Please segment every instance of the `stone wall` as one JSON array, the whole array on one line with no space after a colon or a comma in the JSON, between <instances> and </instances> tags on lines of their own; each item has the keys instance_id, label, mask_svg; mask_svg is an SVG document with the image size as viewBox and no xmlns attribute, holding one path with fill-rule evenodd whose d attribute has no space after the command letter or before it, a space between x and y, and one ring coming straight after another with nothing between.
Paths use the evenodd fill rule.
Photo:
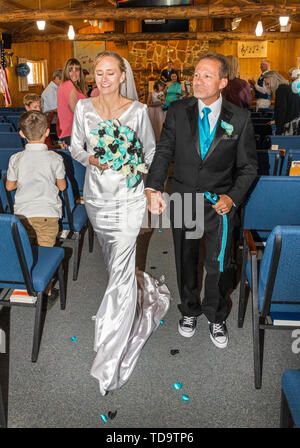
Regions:
<instances>
[{"instance_id":1,"label":"stone wall","mask_svg":"<svg viewBox=\"0 0 300 448\"><path fill-rule=\"evenodd\" d=\"M191 80L196 63L201 54L209 51L209 41L185 40L179 41L146 41L128 42L128 47L129 61L133 70L138 92L145 95L145 90L149 80L159 79L161 71L166 65L168 60L172 60L174 64L174 68L178 70L181 79Z\"/></svg>"}]
</instances>

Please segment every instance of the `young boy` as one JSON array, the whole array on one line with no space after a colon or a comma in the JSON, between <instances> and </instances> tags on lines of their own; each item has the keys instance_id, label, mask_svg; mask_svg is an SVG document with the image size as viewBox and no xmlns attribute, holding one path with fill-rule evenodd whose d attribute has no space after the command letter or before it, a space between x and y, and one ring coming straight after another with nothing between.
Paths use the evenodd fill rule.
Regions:
<instances>
[{"instance_id":1,"label":"young boy","mask_svg":"<svg viewBox=\"0 0 300 448\"><path fill-rule=\"evenodd\" d=\"M43 100L41 96L37 94L31 93L27 94L26 94L23 99L23 103L26 110L27 111L31 110L35 110L42 111L43 104Z\"/></svg>"},{"instance_id":2,"label":"young boy","mask_svg":"<svg viewBox=\"0 0 300 448\"><path fill-rule=\"evenodd\" d=\"M32 110L22 114L19 120L20 132L21 137L26 138L28 142L25 147L25 150L17 153L11 156L7 173L6 189L10 191L16 189L14 211L26 229L28 233L31 243L50 247L54 246L58 232L58 221L62 214L62 205L59 195L59 190L62 191L66 188L65 169L62 157L53 151L49 151L44 142L49 134L49 130L46 116L40 111Z\"/></svg>"}]
</instances>

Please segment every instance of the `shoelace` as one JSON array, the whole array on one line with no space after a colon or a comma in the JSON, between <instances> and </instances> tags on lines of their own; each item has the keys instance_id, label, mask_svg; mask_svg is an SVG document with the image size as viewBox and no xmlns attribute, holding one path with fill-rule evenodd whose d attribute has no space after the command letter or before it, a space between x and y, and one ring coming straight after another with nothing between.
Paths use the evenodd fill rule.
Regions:
<instances>
[{"instance_id":1,"label":"shoelace","mask_svg":"<svg viewBox=\"0 0 300 448\"><path fill-rule=\"evenodd\" d=\"M189 326L193 326L194 324L194 319L196 318L192 317L185 316L183 322L183 324Z\"/></svg>"},{"instance_id":2,"label":"shoelace","mask_svg":"<svg viewBox=\"0 0 300 448\"><path fill-rule=\"evenodd\" d=\"M224 329L222 324L218 323L214 323L213 326L213 332L214 334L220 332L223 334L224 333Z\"/></svg>"}]
</instances>

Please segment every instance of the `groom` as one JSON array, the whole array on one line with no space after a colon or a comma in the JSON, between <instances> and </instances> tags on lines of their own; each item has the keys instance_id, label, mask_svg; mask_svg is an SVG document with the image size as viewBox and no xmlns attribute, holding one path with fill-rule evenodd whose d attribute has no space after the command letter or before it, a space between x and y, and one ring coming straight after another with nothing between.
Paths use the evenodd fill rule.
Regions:
<instances>
[{"instance_id":1,"label":"groom","mask_svg":"<svg viewBox=\"0 0 300 448\"><path fill-rule=\"evenodd\" d=\"M161 214L166 205L162 197L169 163L174 160L174 176L170 193L180 193L183 203L187 197L192 195L192 219L195 219L196 202L199 201L199 193L209 192L217 194L217 201L214 205L204 197L204 235L206 251L204 265L206 272L204 298L200 305L198 295L198 275L199 239L186 238L191 229L182 224L179 229L174 223L174 216L180 213L174 204L171 215L178 285L181 303L178 307L182 315L179 321L178 330L183 337L190 337L194 335L198 316L203 313L208 318L211 341L219 348L226 347L228 342L226 319L229 313L229 305L225 298L231 273L231 240L235 210L243 201L257 174L256 149L254 135L249 112L239 108L222 98L221 92L228 82L228 66L226 58L221 54L209 53L200 57L195 70L193 84L194 96L172 103L169 108L159 143L147 178L146 189L149 210L153 213ZM218 260L222 238L225 231L223 216L226 216L228 229L223 269Z\"/></svg>"}]
</instances>

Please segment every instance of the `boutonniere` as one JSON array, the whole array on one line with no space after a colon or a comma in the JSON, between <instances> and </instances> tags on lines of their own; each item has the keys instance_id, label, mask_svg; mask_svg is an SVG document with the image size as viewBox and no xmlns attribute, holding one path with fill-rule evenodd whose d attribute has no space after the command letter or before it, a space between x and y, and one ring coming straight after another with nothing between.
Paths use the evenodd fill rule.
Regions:
<instances>
[{"instance_id":1,"label":"boutonniere","mask_svg":"<svg viewBox=\"0 0 300 448\"><path fill-rule=\"evenodd\" d=\"M234 129L232 125L222 120L221 121L221 126L226 132L228 136L231 136L233 132L233 128Z\"/></svg>"}]
</instances>

